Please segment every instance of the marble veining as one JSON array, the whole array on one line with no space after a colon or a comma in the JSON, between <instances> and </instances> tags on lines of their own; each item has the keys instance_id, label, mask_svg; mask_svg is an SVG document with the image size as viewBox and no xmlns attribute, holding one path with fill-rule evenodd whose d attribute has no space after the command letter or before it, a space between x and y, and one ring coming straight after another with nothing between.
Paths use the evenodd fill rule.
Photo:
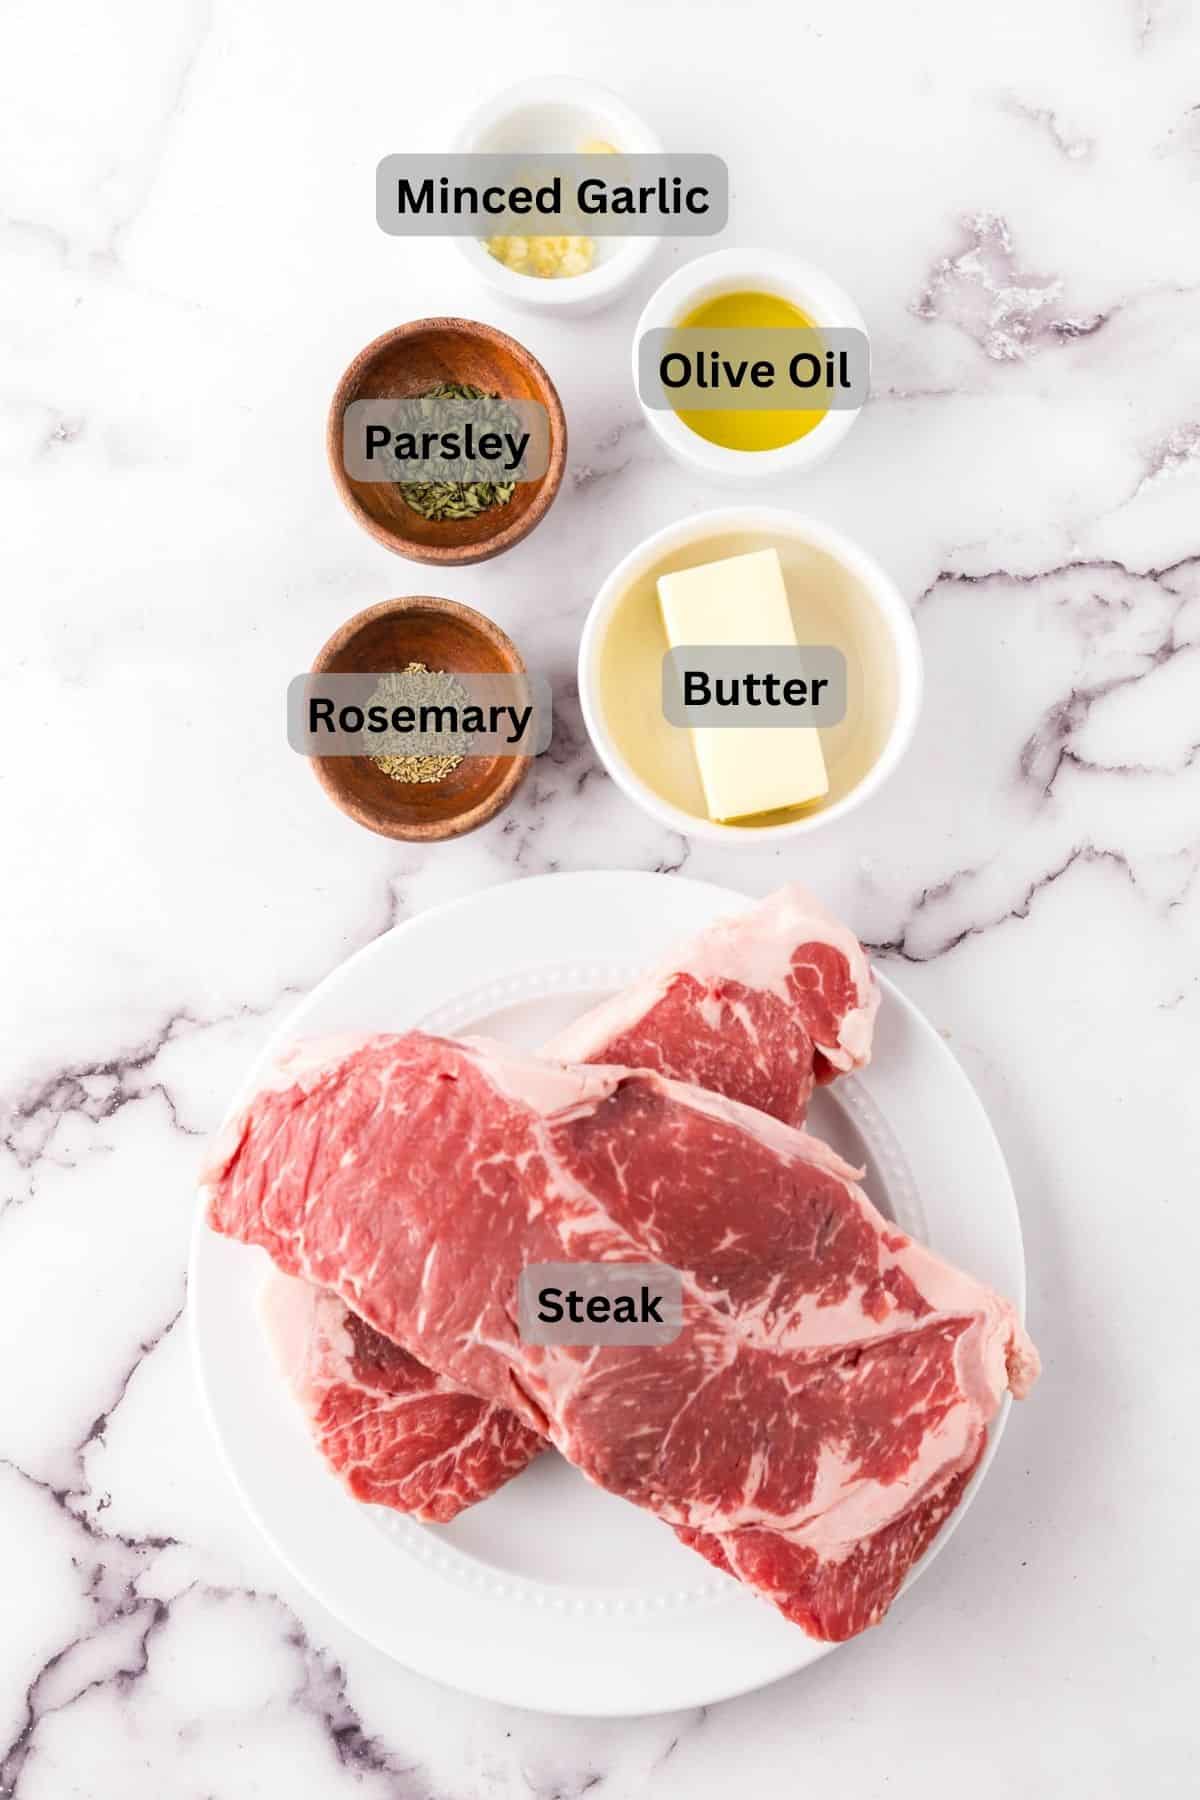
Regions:
<instances>
[{"instance_id":1,"label":"marble veining","mask_svg":"<svg viewBox=\"0 0 1200 1800\"><path fill-rule=\"evenodd\" d=\"M952 256L941 257L913 308L917 317L928 320L945 319L970 335L990 359L997 361L1020 360L1049 344L1061 343L1097 332L1108 321L1105 313L1080 316L1064 315L1057 306L1064 284L1059 277L1020 273L1009 225L1002 216L983 212L962 219L967 245Z\"/></svg>"}]
</instances>

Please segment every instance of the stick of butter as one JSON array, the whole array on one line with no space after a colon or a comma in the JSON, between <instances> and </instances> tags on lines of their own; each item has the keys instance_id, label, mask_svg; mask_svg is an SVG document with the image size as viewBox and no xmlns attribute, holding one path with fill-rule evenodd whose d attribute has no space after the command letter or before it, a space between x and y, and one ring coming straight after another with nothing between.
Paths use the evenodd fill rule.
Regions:
<instances>
[{"instance_id":1,"label":"stick of butter","mask_svg":"<svg viewBox=\"0 0 1200 1800\"><path fill-rule=\"evenodd\" d=\"M692 645L795 645L796 639L778 553L771 549L736 556L658 578L657 586L660 606L670 648ZM817 728L731 726L694 729L691 734L710 818L723 822L800 804L827 794L829 785Z\"/></svg>"}]
</instances>

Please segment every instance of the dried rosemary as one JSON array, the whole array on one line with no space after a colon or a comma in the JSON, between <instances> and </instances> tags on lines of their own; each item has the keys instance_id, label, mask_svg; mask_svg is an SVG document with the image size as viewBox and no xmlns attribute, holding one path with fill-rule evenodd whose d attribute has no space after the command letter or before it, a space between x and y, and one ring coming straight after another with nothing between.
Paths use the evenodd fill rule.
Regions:
<instances>
[{"instance_id":1,"label":"dried rosemary","mask_svg":"<svg viewBox=\"0 0 1200 1800\"><path fill-rule=\"evenodd\" d=\"M430 521L466 519L511 502L516 481L463 481L434 479L421 482L400 482L396 484L401 498L409 508ZM460 399L472 402L470 416L481 428L492 427L502 433L515 433L521 430L516 416L498 395L489 395L472 384L447 382L436 386L404 403L413 415L413 428L433 411L424 402ZM398 428L403 428L405 420L401 415Z\"/></svg>"},{"instance_id":2,"label":"dried rosemary","mask_svg":"<svg viewBox=\"0 0 1200 1800\"><path fill-rule=\"evenodd\" d=\"M460 765L470 746L470 736L463 733L438 732L403 736L388 732L379 737L380 750L369 759L390 779L404 783L434 783L442 780ZM470 702L469 692L457 678L445 671L431 671L422 662L412 661L400 672L382 676L367 705L406 706L418 710L422 707L453 707L458 715Z\"/></svg>"}]
</instances>

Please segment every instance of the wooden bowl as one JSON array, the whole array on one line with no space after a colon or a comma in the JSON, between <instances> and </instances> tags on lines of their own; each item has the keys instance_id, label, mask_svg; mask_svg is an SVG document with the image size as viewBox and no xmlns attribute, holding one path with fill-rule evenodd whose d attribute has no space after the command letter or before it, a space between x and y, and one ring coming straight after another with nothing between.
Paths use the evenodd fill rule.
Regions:
<instances>
[{"instance_id":1,"label":"wooden bowl","mask_svg":"<svg viewBox=\"0 0 1200 1800\"><path fill-rule=\"evenodd\" d=\"M383 773L369 757L311 757L316 776L333 802L356 822L381 835L406 841L433 842L460 836L488 822L506 806L530 770L532 757L467 757L439 783L400 783ZM355 615L332 635L313 662L313 674L384 673L401 670L414 660L451 673L524 674L526 666L513 643L497 625L465 605L437 597L415 596L384 601Z\"/></svg>"},{"instance_id":2,"label":"wooden bowl","mask_svg":"<svg viewBox=\"0 0 1200 1800\"><path fill-rule=\"evenodd\" d=\"M327 451L337 491L352 514L371 535L392 551L419 562L446 566L484 561L522 541L544 517L559 490L566 459L567 435L564 413L556 389L541 364L516 341L488 325L457 318L429 318L404 324L380 336L359 353L341 378L332 401L327 426ZM343 460L343 416L355 400L416 396L443 382L468 383L506 398L537 400L548 410L550 425L550 462L540 481L518 484L510 502L469 519L434 521L424 519L405 504L392 482L361 482L347 475Z\"/></svg>"}]
</instances>

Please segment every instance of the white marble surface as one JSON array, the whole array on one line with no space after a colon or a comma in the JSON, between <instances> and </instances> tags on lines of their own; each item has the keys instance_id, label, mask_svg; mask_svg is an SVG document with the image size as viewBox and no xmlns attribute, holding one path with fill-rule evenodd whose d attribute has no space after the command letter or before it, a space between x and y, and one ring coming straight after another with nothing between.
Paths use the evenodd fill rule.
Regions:
<instances>
[{"instance_id":1,"label":"white marble surface","mask_svg":"<svg viewBox=\"0 0 1200 1800\"><path fill-rule=\"evenodd\" d=\"M1196 1107L1200 829L1200 107L1200 21L1182 0L1020 0L987 10L936 0L911 5L507 0L435 8L71 0L6 8L0 64L4 622L0 1302L0 1794L30 1800L550 1796L717 1800L733 1794L1162 1796L1195 1791ZM963 1530L883 1628L780 1687L698 1714L599 1725L505 1711L429 1685L356 1642L287 1577L244 1516L200 1416L181 1311L196 1159L247 1058L296 997L389 924L454 895L552 868L681 869L758 892L801 875L849 918L965 1061L1009 1154L1027 1228L1032 1323L1047 1364ZM779 242L825 263L859 300L874 334L876 398L839 456L777 499L827 517L873 549L911 596L929 668L927 711L906 767L874 804L798 851L752 856L695 848L645 822L597 769L570 696L573 649L588 600L609 565L647 530L726 497L669 466L637 419L626 344L646 287L600 319L561 325L504 312L442 244L389 240L373 225L373 165L385 150L438 147L461 111L502 81L557 68L607 79L656 123L669 145L723 153L735 174L730 243ZM281 688L335 625L363 604L430 584L361 533L335 501L322 455L323 412L340 367L370 335L409 316L462 310L516 330L549 364L569 411L573 457L563 496L542 529L504 560L432 584L497 616L557 681L562 733L510 815L470 840L421 853L367 837L332 810L281 736ZM665 247L657 272L704 245Z\"/></svg>"}]
</instances>

